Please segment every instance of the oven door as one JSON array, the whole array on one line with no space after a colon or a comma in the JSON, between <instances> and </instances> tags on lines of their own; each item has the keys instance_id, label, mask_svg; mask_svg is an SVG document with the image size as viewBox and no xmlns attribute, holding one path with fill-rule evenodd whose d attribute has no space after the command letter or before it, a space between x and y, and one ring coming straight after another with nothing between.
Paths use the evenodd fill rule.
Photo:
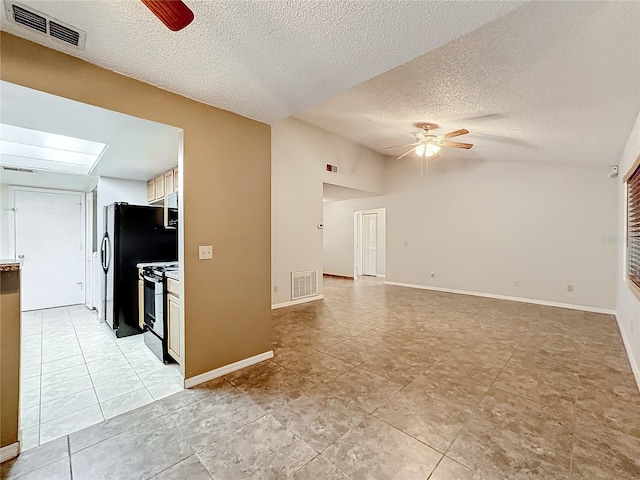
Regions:
<instances>
[{"instance_id":1,"label":"oven door","mask_svg":"<svg viewBox=\"0 0 640 480\"><path fill-rule=\"evenodd\" d=\"M162 339L164 335L163 306L162 304L163 298L162 292L163 288L162 277L154 275L143 274L144 288L144 322L146 327Z\"/></svg>"}]
</instances>

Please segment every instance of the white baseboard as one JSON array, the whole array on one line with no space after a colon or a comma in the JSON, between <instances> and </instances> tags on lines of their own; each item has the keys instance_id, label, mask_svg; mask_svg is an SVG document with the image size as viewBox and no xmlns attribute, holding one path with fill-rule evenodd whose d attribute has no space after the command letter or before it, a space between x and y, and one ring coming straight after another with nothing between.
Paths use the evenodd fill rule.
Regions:
<instances>
[{"instance_id":1,"label":"white baseboard","mask_svg":"<svg viewBox=\"0 0 640 480\"><path fill-rule=\"evenodd\" d=\"M271 350L227 365L184 380L184 388L190 388L202 383L209 381L235 371L258 363L274 357L274 352Z\"/></svg>"},{"instance_id":2,"label":"white baseboard","mask_svg":"<svg viewBox=\"0 0 640 480\"><path fill-rule=\"evenodd\" d=\"M281 308L300 304L314 301L323 299L325 295L315 295L317 296L308 297L292 301L276 304L272 304L271 308L273 309L277 309Z\"/></svg>"},{"instance_id":3,"label":"white baseboard","mask_svg":"<svg viewBox=\"0 0 640 480\"><path fill-rule=\"evenodd\" d=\"M452 289L413 284L385 281L385 284L389 285L420 289L436 291L448 293L468 295L511 301L556 307L584 311L589 312L616 315L616 310L593 307L539 300L521 297L515 297L493 294L469 291Z\"/></svg>"},{"instance_id":4,"label":"white baseboard","mask_svg":"<svg viewBox=\"0 0 640 480\"><path fill-rule=\"evenodd\" d=\"M20 452L20 442L15 442L0 448L0 463L2 463L18 456Z\"/></svg>"},{"instance_id":5,"label":"white baseboard","mask_svg":"<svg viewBox=\"0 0 640 480\"><path fill-rule=\"evenodd\" d=\"M377 274L376 277L379 278L385 278L385 275L383 275Z\"/></svg>"},{"instance_id":6,"label":"white baseboard","mask_svg":"<svg viewBox=\"0 0 640 480\"><path fill-rule=\"evenodd\" d=\"M617 314L616 319L622 338L627 354L638 388L640 393L640 366L634 357L631 347L631 344L627 336L623 327L620 322Z\"/></svg>"}]
</instances>

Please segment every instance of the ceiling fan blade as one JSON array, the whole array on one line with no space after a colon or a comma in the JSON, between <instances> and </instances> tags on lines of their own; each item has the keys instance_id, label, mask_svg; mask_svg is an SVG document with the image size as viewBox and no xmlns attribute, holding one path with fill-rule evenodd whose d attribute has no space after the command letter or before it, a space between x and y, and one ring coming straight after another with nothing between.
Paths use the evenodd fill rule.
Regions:
<instances>
[{"instance_id":1,"label":"ceiling fan blade","mask_svg":"<svg viewBox=\"0 0 640 480\"><path fill-rule=\"evenodd\" d=\"M171 31L179 31L191 23L194 18L193 12L180 0L141 0Z\"/></svg>"},{"instance_id":2,"label":"ceiling fan blade","mask_svg":"<svg viewBox=\"0 0 640 480\"><path fill-rule=\"evenodd\" d=\"M461 129L439 136L439 138L450 138L462 135L470 133L469 132L469 131L465 129Z\"/></svg>"},{"instance_id":3,"label":"ceiling fan blade","mask_svg":"<svg viewBox=\"0 0 640 480\"><path fill-rule=\"evenodd\" d=\"M469 149L473 147L473 144L456 142L440 141L433 143L437 145L445 147L453 147L458 148Z\"/></svg>"},{"instance_id":4,"label":"ceiling fan blade","mask_svg":"<svg viewBox=\"0 0 640 480\"><path fill-rule=\"evenodd\" d=\"M397 148L402 147L419 145L419 143L408 143L410 144L397 145L383 148L384 150Z\"/></svg>"},{"instance_id":5,"label":"ceiling fan blade","mask_svg":"<svg viewBox=\"0 0 640 480\"><path fill-rule=\"evenodd\" d=\"M397 157L396 160L398 160L402 158L415 151L417 147L415 147Z\"/></svg>"}]
</instances>

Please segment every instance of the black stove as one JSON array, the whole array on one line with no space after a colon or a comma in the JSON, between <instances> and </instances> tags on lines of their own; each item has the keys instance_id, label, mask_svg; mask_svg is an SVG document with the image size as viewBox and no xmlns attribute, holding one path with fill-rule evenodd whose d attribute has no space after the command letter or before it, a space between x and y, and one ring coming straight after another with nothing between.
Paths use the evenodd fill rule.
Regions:
<instances>
[{"instance_id":1,"label":"black stove","mask_svg":"<svg viewBox=\"0 0 640 480\"><path fill-rule=\"evenodd\" d=\"M166 272L178 270L178 263L173 264L153 264L142 266L142 278L144 282L144 340L149 349L164 363L173 363L174 361L168 353L167 305L166 286Z\"/></svg>"}]
</instances>

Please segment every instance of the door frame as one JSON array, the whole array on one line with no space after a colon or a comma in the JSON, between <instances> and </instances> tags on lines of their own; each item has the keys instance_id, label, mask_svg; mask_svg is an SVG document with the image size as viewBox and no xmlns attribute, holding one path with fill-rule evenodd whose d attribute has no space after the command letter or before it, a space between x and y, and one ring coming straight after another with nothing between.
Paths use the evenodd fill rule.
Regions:
<instances>
[{"instance_id":1,"label":"door frame","mask_svg":"<svg viewBox=\"0 0 640 480\"><path fill-rule=\"evenodd\" d=\"M81 243L81 253L83 264L85 266L86 251L87 247L86 242L86 226L87 222L86 215L86 192L69 190L40 188L36 187L26 187L9 185L8 189L9 193L10 213L10 249L13 253L13 257L17 258L16 216L15 197L16 192L22 191L27 192L45 193L61 195L76 195L79 197L81 206L80 214L81 218L81 229L79 233L79 240ZM83 296L86 296L87 280L86 268L83 268Z\"/></svg>"},{"instance_id":2,"label":"door frame","mask_svg":"<svg viewBox=\"0 0 640 480\"><path fill-rule=\"evenodd\" d=\"M361 269L364 270L364 246L363 242L364 234L363 236L364 231L362 227L364 226L364 220L365 216L375 216L375 231L373 232L375 236L376 252L376 260L375 265L371 266L370 264L369 268L375 270L376 274L367 274L361 273L361 275L370 277L374 276L378 276L377 269L378 271L378 256L377 252L378 248L378 224L379 216L378 212L361 212L360 219L361 217L360 239ZM371 223L369 225L369 236L371 237L372 232ZM369 247L371 249L370 244Z\"/></svg>"},{"instance_id":3,"label":"door frame","mask_svg":"<svg viewBox=\"0 0 640 480\"><path fill-rule=\"evenodd\" d=\"M93 290L93 277L92 273L93 263L93 223L95 220L93 217L93 205L94 201L93 196L93 192L84 193L86 211L83 217L85 220L84 229L83 227L85 240L83 253L84 263L84 274L85 298L84 302L86 307L92 310L94 305Z\"/></svg>"},{"instance_id":4,"label":"door frame","mask_svg":"<svg viewBox=\"0 0 640 480\"><path fill-rule=\"evenodd\" d=\"M387 248L386 241L386 206L374 209L367 209L354 211L354 228L353 232L354 250L354 279L363 276L362 271L363 258L362 239L362 217L366 214L377 214L377 228L379 231L381 219L383 221L384 228L382 232L384 236L383 242L384 264L384 274L380 274L376 264L376 277L383 278L386 276L386 252ZM379 234L377 240L378 258L381 250L380 247L381 239Z\"/></svg>"}]
</instances>

